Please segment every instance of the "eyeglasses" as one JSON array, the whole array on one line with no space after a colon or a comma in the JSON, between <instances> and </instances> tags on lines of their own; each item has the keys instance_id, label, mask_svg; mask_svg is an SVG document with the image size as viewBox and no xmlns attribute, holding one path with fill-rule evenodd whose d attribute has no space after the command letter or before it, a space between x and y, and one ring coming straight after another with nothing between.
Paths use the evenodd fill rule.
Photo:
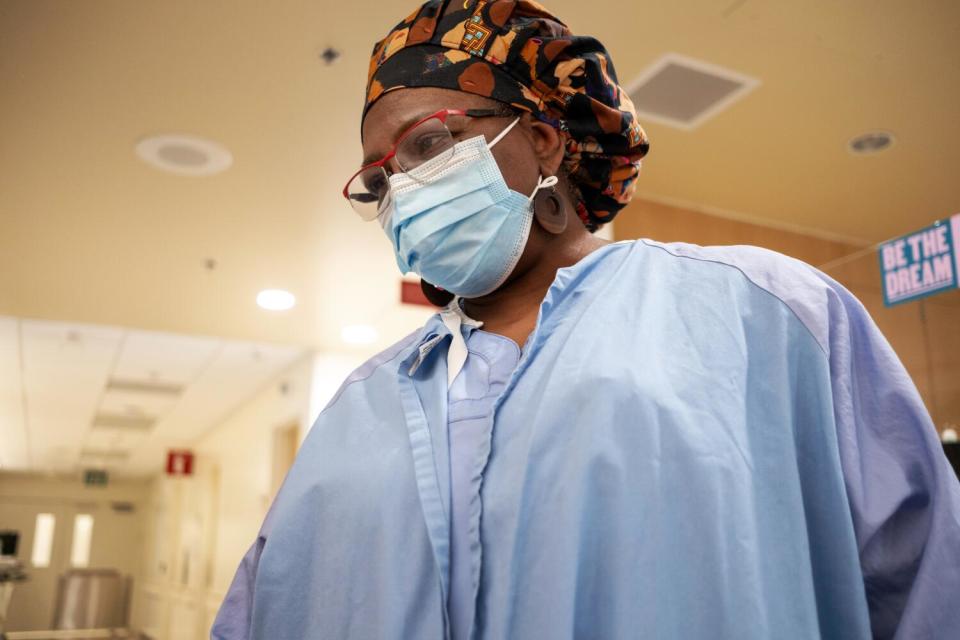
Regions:
<instances>
[{"instance_id":1,"label":"eyeglasses","mask_svg":"<svg viewBox=\"0 0 960 640\"><path fill-rule=\"evenodd\" d=\"M365 165L350 178L343 190L343 195L362 219L368 221L376 219L381 205L389 191L389 175L387 164L393 159L401 171L408 172L428 161L440 158L438 162L443 165L443 155L448 159L453 156L453 147L457 143L450 128L459 133L466 128L470 118L495 117L510 117L497 109L469 109L465 110L445 109L419 120L403 132L386 155L378 161Z\"/></svg>"}]
</instances>

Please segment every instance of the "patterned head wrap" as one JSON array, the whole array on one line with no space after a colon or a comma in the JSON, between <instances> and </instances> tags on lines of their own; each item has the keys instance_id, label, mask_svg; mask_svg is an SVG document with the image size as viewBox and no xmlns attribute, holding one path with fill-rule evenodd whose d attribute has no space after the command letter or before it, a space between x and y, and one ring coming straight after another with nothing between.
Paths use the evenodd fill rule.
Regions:
<instances>
[{"instance_id":1,"label":"patterned head wrap","mask_svg":"<svg viewBox=\"0 0 960 640\"><path fill-rule=\"evenodd\" d=\"M488 97L529 113L558 130L565 141L564 166L582 200L577 206L579 216L591 230L611 220L632 197L642 161L650 145L630 99L618 84L613 64L601 42L591 37L573 35L566 25L533 0L430 0L401 22L375 46L370 64L364 114L379 97L394 89L409 87L442 87Z\"/></svg>"}]
</instances>

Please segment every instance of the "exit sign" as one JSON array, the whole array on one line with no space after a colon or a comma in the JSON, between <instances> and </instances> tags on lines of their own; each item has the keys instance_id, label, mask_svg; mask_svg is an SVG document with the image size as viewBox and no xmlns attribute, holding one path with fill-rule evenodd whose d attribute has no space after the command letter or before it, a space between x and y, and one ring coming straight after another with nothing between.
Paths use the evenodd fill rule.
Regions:
<instances>
[{"instance_id":1,"label":"exit sign","mask_svg":"<svg viewBox=\"0 0 960 640\"><path fill-rule=\"evenodd\" d=\"M84 484L88 486L106 486L108 483L108 473L106 470L92 469L84 470Z\"/></svg>"}]
</instances>

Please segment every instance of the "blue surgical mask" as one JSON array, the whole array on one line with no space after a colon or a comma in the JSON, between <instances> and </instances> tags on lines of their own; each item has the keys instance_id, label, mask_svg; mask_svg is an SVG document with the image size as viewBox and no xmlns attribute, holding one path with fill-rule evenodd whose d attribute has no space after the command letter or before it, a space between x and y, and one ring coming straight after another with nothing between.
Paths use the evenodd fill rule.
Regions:
<instances>
[{"instance_id":1,"label":"blue surgical mask","mask_svg":"<svg viewBox=\"0 0 960 640\"><path fill-rule=\"evenodd\" d=\"M490 143L481 135L453 146L452 153L423 164L407 173L397 173L390 176L389 194L382 205L379 219L394 247L398 266L402 273L414 272L430 283L454 294L468 298L486 295L502 285L516 266L527 242L533 218L532 200L539 188L556 185L557 177L541 178L531 197L509 189L490 150L518 122L518 118Z\"/></svg>"}]
</instances>

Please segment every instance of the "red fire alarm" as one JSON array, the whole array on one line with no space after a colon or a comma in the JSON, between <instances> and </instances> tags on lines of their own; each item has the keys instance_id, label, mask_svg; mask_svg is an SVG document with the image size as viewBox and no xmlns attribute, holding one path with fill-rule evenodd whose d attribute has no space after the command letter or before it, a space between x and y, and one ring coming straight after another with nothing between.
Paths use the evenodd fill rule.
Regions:
<instances>
[{"instance_id":1,"label":"red fire alarm","mask_svg":"<svg viewBox=\"0 0 960 640\"><path fill-rule=\"evenodd\" d=\"M192 475L194 454L190 451L182 450L172 450L167 453L166 474L173 476L188 476Z\"/></svg>"},{"instance_id":2,"label":"red fire alarm","mask_svg":"<svg viewBox=\"0 0 960 640\"><path fill-rule=\"evenodd\" d=\"M420 282L413 282L406 280L401 280L401 302L405 304L420 305L430 307L435 307L427 298L423 292L421 287Z\"/></svg>"}]
</instances>

